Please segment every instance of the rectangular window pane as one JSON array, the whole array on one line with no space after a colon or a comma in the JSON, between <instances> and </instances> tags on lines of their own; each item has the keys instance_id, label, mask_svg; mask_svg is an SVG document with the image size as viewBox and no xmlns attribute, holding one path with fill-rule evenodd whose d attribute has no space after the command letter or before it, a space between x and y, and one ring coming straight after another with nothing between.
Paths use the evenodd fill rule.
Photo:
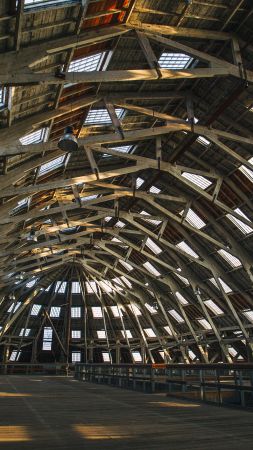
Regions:
<instances>
[{"instance_id":1,"label":"rectangular window pane","mask_svg":"<svg viewBox=\"0 0 253 450\"><path fill-rule=\"evenodd\" d=\"M81 352L72 352L72 363L79 362L81 362Z\"/></svg>"},{"instance_id":2,"label":"rectangular window pane","mask_svg":"<svg viewBox=\"0 0 253 450\"><path fill-rule=\"evenodd\" d=\"M71 317L74 318L80 318L81 316L81 307L71 307Z\"/></svg>"}]
</instances>

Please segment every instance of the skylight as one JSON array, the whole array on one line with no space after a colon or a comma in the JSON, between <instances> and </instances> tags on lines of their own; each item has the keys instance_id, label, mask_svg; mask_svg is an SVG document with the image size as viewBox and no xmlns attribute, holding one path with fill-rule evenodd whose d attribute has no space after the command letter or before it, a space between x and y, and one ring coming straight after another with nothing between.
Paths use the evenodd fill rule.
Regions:
<instances>
[{"instance_id":1,"label":"skylight","mask_svg":"<svg viewBox=\"0 0 253 450\"><path fill-rule=\"evenodd\" d=\"M133 315L139 316L143 315L142 314L140 310L136 305L132 304L130 306L129 304L129 309L135 314Z\"/></svg>"},{"instance_id":2,"label":"skylight","mask_svg":"<svg viewBox=\"0 0 253 450\"><path fill-rule=\"evenodd\" d=\"M206 146L210 145L210 141L204 137L203 136L199 136L197 139L197 143L198 142L203 145Z\"/></svg>"},{"instance_id":3,"label":"skylight","mask_svg":"<svg viewBox=\"0 0 253 450\"><path fill-rule=\"evenodd\" d=\"M26 10L27 9L35 7L41 7L45 6L49 7L54 6L59 4L59 5L70 2L68 1L70 0L24 0L24 5Z\"/></svg>"},{"instance_id":4,"label":"skylight","mask_svg":"<svg viewBox=\"0 0 253 450\"><path fill-rule=\"evenodd\" d=\"M71 307L71 317L74 318L80 318L81 316L81 307Z\"/></svg>"},{"instance_id":5,"label":"skylight","mask_svg":"<svg viewBox=\"0 0 253 450\"><path fill-rule=\"evenodd\" d=\"M20 332L19 336L23 336L28 337L30 333L31 329L29 328L22 328Z\"/></svg>"},{"instance_id":6,"label":"skylight","mask_svg":"<svg viewBox=\"0 0 253 450\"><path fill-rule=\"evenodd\" d=\"M18 140L20 141L22 145L26 145L40 143L45 141L47 136L48 129L46 128L42 128L22 137Z\"/></svg>"},{"instance_id":7,"label":"skylight","mask_svg":"<svg viewBox=\"0 0 253 450\"><path fill-rule=\"evenodd\" d=\"M198 319L198 322L202 325L204 329L209 330L213 329L212 328L208 321L204 318L200 319Z\"/></svg>"},{"instance_id":8,"label":"skylight","mask_svg":"<svg viewBox=\"0 0 253 450\"><path fill-rule=\"evenodd\" d=\"M36 316L38 315L40 311L42 306L37 304L34 304L32 307L31 312L31 316Z\"/></svg>"},{"instance_id":9,"label":"skylight","mask_svg":"<svg viewBox=\"0 0 253 450\"><path fill-rule=\"evenodd\" d=\"M184 320L178 312L174 309L168 311L171 316L179 323L183 323L184 321Z\"/></svg>"},{"instance_id":10,"label":"skylight","mask_svg":"<svg viewBox=\"0 0 253 450\"><path fill-rule=\"evenodd\" d=\"M226 216L242 233L246 235L252 233L253 229L251 227L232 215L231 214L227 214ZM241 215L244 219L249 220L247 216L245 215L241 209L237 208L234 210L237 214Z\"/></svg>"},{"instance_id":11,"label":"skylight","mask_svg":"<svg viewBox=\"0 0 253 450\"><path fill-rule=\"evenodd\" d=\"M4 106L5 104L6 93L6 89L4 87L0 87L0 108Z\"/></svg>"},{"instance_id":12,"label":"skylight","mask_svg":"<svg viewBox=\"0 0 253 450\"><path fill-rule=\"evenodd\" d=\"M188 354L191 360L194 360L196 357L195 353L190 349L188 350Z\"/></svg>"},{"instance_id":13,"label":"skylight","mask_svg":"<svg viewBox=\"0 0 253 450\"><path fill-rule=\"evenodd\" d=\"M19 360L21 355L21 351L18 352L17 350L13 350L11 353L9 360L10 361L17 361Z\"/></svg>"},{"instance_id":14,"label":"skylight","mask_svg":"<svg viewBox=\"0 0 253 450\"><path fill-rule=\"evenodd\" d=\"M52 337L53 331L51 327L44 327L43 335L43 339L42 350L49 351L51 350L52 346Z\"/></svg>"},{"instance_id":15,"label":"skylight","mask_svg":"<svg viewBox=\"0 0 253 450\"><path fill-rule=\"evenodd\" d=\"M186 221L192 226L198 229L202 229L206 224L190 207L185 218ZM183 213L183 211L181 211L180 214L181 216Z\"/></svg>"},{"instance_id":16,"label":"skylight","mask_svg":"<svg viewBox=\"0 0 253 450\"><path fill-rule=\"evenodd\" d=\"M59 318L61 310L61 307L59 307L53 306L55 307L51 307L50 312L50 317L55 318Z\"/></svg>"},{"instance_id":17,"label":"skylight","mask_svg":"<svg viewBox=\"0 0 253 450\"><path fill-rule=\"evenodd\" d=\"M253 323L253 310L247 310L243 311L243 313L248 320Z\"/></svg>"},{"instance_id":18,"label":"skylight","mask_svg":"<svg viewBox=\"0 0 253 450\"><path fill-rule=\"evenodd\" d=\"M241 165L239 168L239 169L253 184L253 171L244 165ZM248 161L253 165L253 157L251 157Z\"/></svg>"},{"instance_id":19,"label":"skylight","mask_svg":"<svg viewBox=\"0 0 253 450\"><path fill-rule=\"evenodd\" d=\"M87 72L96 71L100 69L103 59L105 55L105 52L101 52L96 54L77 59L72 61L69 66L68 72Z\"/></svg>"},{"instance_id":20,"label":"skylight","mask_svg":"<svg viewBox=\"0 0 253 450\"><path fill-rule=\"evenodd\" d=\"M149 192L155 194L159 194L161 191L162 190L153 185L149 190Z\"/></svg>"},{"instance_id":21,"label":"skylight","mask_svg":"<svg viewBox=\"0 0 253 450\"><path fill-rule=\"evenodd\" d=\"M113 305L115 306L110 306L110 308L114 317L117 318L122 317L123 315L122 311L121 311L120 307Z\"/></svg>"},{"instance_id":22,"label":"skylight","mask_svg":"<svg viewBox=\"0 0 253 450\"><path fill-rule=\"evenodd\" d=\"M180 248L182 250L186 253L195 258L199 258L198 254L184 241L179 242L181 243L176 244L176 247Z\"/></svg>"},{"instance_id":23,"label":"skylight","mask_svg":"<svg viewBox=\"0 0 253 450\"><path fill-rule=\"evenodd\" d=\"M20 306L21 304L21 302L13 302L9 308L8 308L7 312L10 313L14 314Z\"/></svg>"},{"instance_id":24,"label":"skylight","mask_svg":"<svg viewBox=\"0 0 253 450\"><path fill-rule=\"evenodd\" d=\"M143 264L143 265L150 273L156 277L158 277L162 274L148 261Z\"/></svg>"},{"instance_id":25,"label":"skylight","mask_svg":"<svg viewBox=\"0 0 253 450\"><path fill-rule=\"evenodd\" d=\"M183 177L187 179L194 184L204 190L208 188L212 183L211 181L210 181L204 177L199 175L187 172L183 172L182 175Z\"/></svg>"},{"instance_id":26,"label":"skylight","mask_svg":"<svg viewBox=\"0 0 253 450\"><path fill-rule=\"evenodd\" d=\"M65 281L57 281L54 289L55 294L57 292L59 294L64 294L67 286L67 282Z\"/></svg>"},{"instance_id":27,"label":"skylight","mask_svg":"<svg viewBox=\"0 0 253 450\"><path fill-rule=\"evenodd\" d=\"M97 288L97 283L94 281L88 281L90 282L85 282L87 293L94 294L92 293L97 293L98 289Z\"/></svg>"},{"instance_id":28,"label":"skylight","mask_svg":"<svg viewBox=\"0 0 253 450\"><path fill-rule=\"evenodd\" d=\"M111 118L107 110L108 109L91 109L88 113L88 114L85 120L84 124L110 124L112 123ZM123 117L124 113L124 109L120 108L115 108L115 112L119 120Z\"/></svg>"},{"instance_id":29,"label":"skylight","mask_svg":"<svg viewBox=\"0 0 253 450\"><path fill-rule=\"evenodd\" d=\"M112 147L109 149L114 150L124 153L128 153L132 150L133 146L131 145L124 145L126 146L122 146Z\"/></svg>"},{"instance_id":30,"label":"skylight","mask_svg":"<svg viewBox=\"0 0 253 450\"><path fill-rule=\"evenodd\" d=\"M81 287L79 282L72 282L72 285L71 290L72 294L80 294L81 292Z\"/></svg>"},{"instance_id":31,"label":"skylight","mask_svg":"<svg viewBox=\"0 0 253 450\"><path fill-rule=\"evenodd\" d=\"M225 293L231 293L232 291L232 290L219 276L218 280L219 279L221 285L223 290L224 290ZM209 281L218 289L220 290L220 289L215 279L213 278L212 277Z\"/></svg>"},{"instance_id":32,"label":"skylight","mask_svg":"<svg viewBox=\"0 0 253 450\"><path fill-rule=\"evenodd\" d=\"M205 300L204 303L215 315L221 315L225 313L221 310L221 309L213 300L209 299L207 300Z\"/></svg>"},{"instance_id":33,"label":"skylight","mask_svg":"<svg viewBox=\"0 0 253 450\"><path fill-rule=\"evenodd\" d=\"M80 339L81 337L81 330L73 330L72 329L71 334L72 339Z\"/></svg>"},{"instance_id":34,"label":"skylight","mask_svg":"<svg viewBox=\"0 0 253 450\"><path fill-rule=\"evenodd\" d=\"M223 249L218 250L218 252L222 257L230 266L234 268L241 267L242 265L240 260L236 257L225 250Z\"/></svg>"},{"instance_id":35,"label":"skylight","mask_svg":"<svg viewBox=\"0 0 253 450\"><path fill-rule=\"evenodd\" d=\"M121 331L123 338L124 338L128 337L126 338L131 339L133 337L131 331L127 329L125 330L121 330Z\"/></svg>"},{"instance_id":36,"label":"skylight","mask_svg":"<svg viewBox=\"0 0 253 450\"><path fill-rule=\"evenodd\" d=\"M121 276L121 280L123 281L123 285L124 287L124 282L130 289L132 287L132 283L124 276Z\"/></svg>"},{"instance_id":37,"label":"skylight","mask_svg":"<svg viewBox=\"0 0 253 450\"><path fill-rule=\"evenodd\" d=\"M232 357L236 357L236 356L238 352L233 348L235 347L229 346L228 349L228 351Z\"/></svg>"},{"instance_id":38,"label":"skylight","mask_svg":"<svg viewBox=\"0 0 253 450\"><path fill-rule=\"evenodd\" d=\"M133 351L132 354L133 360L138 363L141 363L142 361L142 357L139 351Z\"/></svg>"},{"instance_id":39,"label":"skylight","mask_svg":"<svg viewBox=\"0 0 253 450\"><path fill-rule=\"evenodd\" d=\"M26 287L29 288L33 287L37 281L39 279L37 278L30 280L27 284L26 282Z\"/></svg>"},{"instance_id":40,"label":"skylight","mask_svg":"<svg viewBox=\"0 0 253 450\"><path fill-rule=\"evenodd\" d=\"M189 283L188 279L184 277L180 274L177 272L181 272L181 269L179 268L178 268L176 273L175 271L175 275L186 285L189 285Z\"/></svg>"},{"instance_id":41,"label":"skylight","mask_svg":"<svg viewBox=\"0 0 253 450\"><path fill-rule=\"evenodd\" d=\"M148 303L145 303L145 306L151 314L157 314L158 312L156 308Z\"/></svg>"},{"instance_id":42,"label":"skylight","mask_svg":"<svg viewBox=\"0 0 253 450\"><path fill-rule=\"evenodd\" d=\"M188 302L185 298L180 292L176 292L175 294L177 298L182 305L188 305Z\"/></svg>"},{"instance_id":43,"label":"skylight","mask_svg":"<svg viewBox=\"0 0 253 450\"><path fill-rule=\"evenodd\" d=\"M161 68L179 70L188 68L191 63L193 60L193 58L185 54L181 53L163 52L158 61Z\"/></svg>"},{"instance_id":44,"label":"skylight","mask_svg":"<svg viewBox=\"0 0 253 450\"><path fill-rule=\"evenodd\" d=\"M136 188L138 189L143 185L144 181L145 180L140 177L139 176L136 180Z\"/></svg>"},{"instance_id":45,"label":"skylight","mask_svg":"<svg viewBox=\"0 0 253 450\"><path fill-rule=\"evenodd\" d=\"M65 155L62 155L40 166L38 174L38 176L40 176L51 171L55 170L59 168L63 165L65 159Z\"/></svg>"},{"instance_id":46,"label":"skylight","mask_svg":"<svg viewBox=\"0 0 253 450\"><path fill-rule=\"evenodd\" d=\"M103 362L107 362L110 363L111 361L111 357L109 353L110 352L103 352L102 354Z\"/></svg>"},{"instance_id":47,"label":"skylight","mask_svg":"<svg viewBox=\"0 0 253 450\"><path fill-rule=\"evenodd\" d=\"M123 228L127 225L125 223L119 220L118 220L115 225L115 227L122 228Z\"/></svg>"},{"instance_id":48,"label":"skylight","mask_svg":"<svg viewBox=\"0 0 253 450\"><path fill-rule=\"evenodd\" d=\"M98 330L97 333L98 338L101 339L106 339L106 334L105 330Z\"/></svg>"},{"instance_id":49,"label":"skylight","mask_svg":"<svg viewBox=\"0 0 253 450\"><path fill-rule=\"evenodd\" d=\"M169 326L168 325L163 327L167 333L169 335L173 335L173 334Z\"/></svg>"},{"instance_id":50,"label":"skylight","mask_svg":"<svg viewBox=\"0 0 253 450\"><path fill-rule=\"evenodd\" d=\"M92 313L94 318L103 318L102 309L100 306L94 306L96 307L92 307Z\"/></svg>"},{"instance_id":51,"label":"skylight","mask_svg":"<svg viewBox=\"0 0 253 450\"><path fill-rule=\"evenodd\" d=\"M110 293L114 290L113 289L111 283L110 284L109 280L104 280L99 282L101 288L103 292Z\"/></svg>"},{"instance_id":52,"label":"skylight","mask_svg":"<svg viewBox=\"0 0 253 450\"><path fill-rule=\"evenodd\" d=\"M72 363L81 362L81 352L79 351L76 351L72 352Z\"/></svg>"},{"instance_id":53,"label":"skylight","mask_svg":"<svg viewBox=\"0 0 253 450\"><path fill-rule=\"evenodd\" d=\"M119 262L120 260L120 262L129 272L133 270L133 267L127 262L120 259Z\"/></svg>"},{"instance_id":54,"label":"skylight","mask_svg":"<svg viewBox=\"0 0 253 450\"><path fill-rule=\"evenodd\" d=\"M161 220L157 220L153 219L143 218L144 221L145 219L145 221L157 226L163 222ZM144 210L143 210L139 213L142 215L146 216L150 216L150 214Z\"/></svg>"},{"instance_id":55,"label":"skylight","mask_svg":"<svg viewBox=\"0 0 253 450\"><path fill-rule=\"evenodd\" d=\"M153 329L151 328L148 328L144 329L144 331L148 337L156 337L156 335Z\"/></svg>"},{"instance_id":56,"label":"skylight","mask_svg":"<svg viewBox=\"0 0 253 450\"><path fill-rule=\"evenodd\" d=\"M156 253L156 255L161 253L162 251L160 247L151 239L148 237L146 241L146 244L145 244L155 255Z\"/></svg>"}]
</instances>

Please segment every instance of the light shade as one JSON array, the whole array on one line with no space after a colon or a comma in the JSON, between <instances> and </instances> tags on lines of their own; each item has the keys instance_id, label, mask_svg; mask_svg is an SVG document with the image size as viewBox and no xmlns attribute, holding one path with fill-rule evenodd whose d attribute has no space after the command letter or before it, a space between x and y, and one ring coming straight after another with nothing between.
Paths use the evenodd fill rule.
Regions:
<instances>
[{"instance_id":1,"label":"light shade","mask_svg":"<svg viewBox=\"0 0 253 450\"><path fill-rule=\"evenodd\" d=\"M61 137L58 143L58 147L65 152L72 153L70 152L74 152L78 150L78 144L77 139L74 135L74 131L72 126L67 126L69 127L66 127L63 137Z\"/></svg>"}]
</instances>

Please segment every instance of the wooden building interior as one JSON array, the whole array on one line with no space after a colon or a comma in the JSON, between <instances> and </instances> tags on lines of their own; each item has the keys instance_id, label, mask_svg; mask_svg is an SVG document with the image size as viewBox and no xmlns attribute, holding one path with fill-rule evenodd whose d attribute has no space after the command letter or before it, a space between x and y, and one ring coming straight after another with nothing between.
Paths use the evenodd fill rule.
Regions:
<instances>
[{"instance_id":1,"label":"wooden building interior","mask_svg":"<svg viewBox=\"0 0 253 450\"><path fill-rule=\"evenodd\" d=\"M31 367L37 365L63 365L72 372L77 364L170 366L183 365L250 365L253 360L253 6L250 0L3 0L0 4L0 363L2 369L0 397L4 396L7 418L0 427L0 445L5 449L51 448L128 449L226 449L229 432L234 436L229 448L237 450L243 442L245 450L251 449L250 413L221 410L199 403L168 399L160 392L154 401L144 394L85 384L63 377L42 378L36 391L36 376L9 376L5 367ZM44 398L48 416L62 402L72 415L72 432L62 411L61 422L45 419L41 410ZM33 409L45 430L23 431L33 429ZM20 426L18 415L11 424L12 409L27 417ZM194 431L203 414L199 440L195 440ZM184 437L180 437L179 424L182 420L188 428ZM159 440L151 429L156 416ZM217 444L212 441L214 423L217 430ZM122 403L122 418L113 409ZM82 412L85 397L89 411ZM240 431L247 426L247 439ZM79 426L76 408L81 411ZM57 430L61 423L67 432ZM144 414L138 423L138 412ZM111 413L114 422L109 426Z\"/></svg>"}]
</instances>

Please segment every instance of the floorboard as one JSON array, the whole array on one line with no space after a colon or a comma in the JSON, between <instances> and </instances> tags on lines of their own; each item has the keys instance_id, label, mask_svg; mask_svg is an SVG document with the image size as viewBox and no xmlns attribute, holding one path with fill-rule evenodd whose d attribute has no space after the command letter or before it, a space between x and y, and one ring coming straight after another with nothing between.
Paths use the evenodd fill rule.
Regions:
<instances>
[{"instance_id":1,"label":"floorboard","mask_svg":"<svg viewBox=\"0 0 253 450\"><path fill-rule=\"evenodd\" d=\"M11 376L1 376L0 381L0 448L6 450L59 450L117 450L223 450L253 449L253 416L251 412L217 407L181 400L169 399L163 394L144 394L110 387L79 382L67 377Z\"/></svg>"}]
</instances>

